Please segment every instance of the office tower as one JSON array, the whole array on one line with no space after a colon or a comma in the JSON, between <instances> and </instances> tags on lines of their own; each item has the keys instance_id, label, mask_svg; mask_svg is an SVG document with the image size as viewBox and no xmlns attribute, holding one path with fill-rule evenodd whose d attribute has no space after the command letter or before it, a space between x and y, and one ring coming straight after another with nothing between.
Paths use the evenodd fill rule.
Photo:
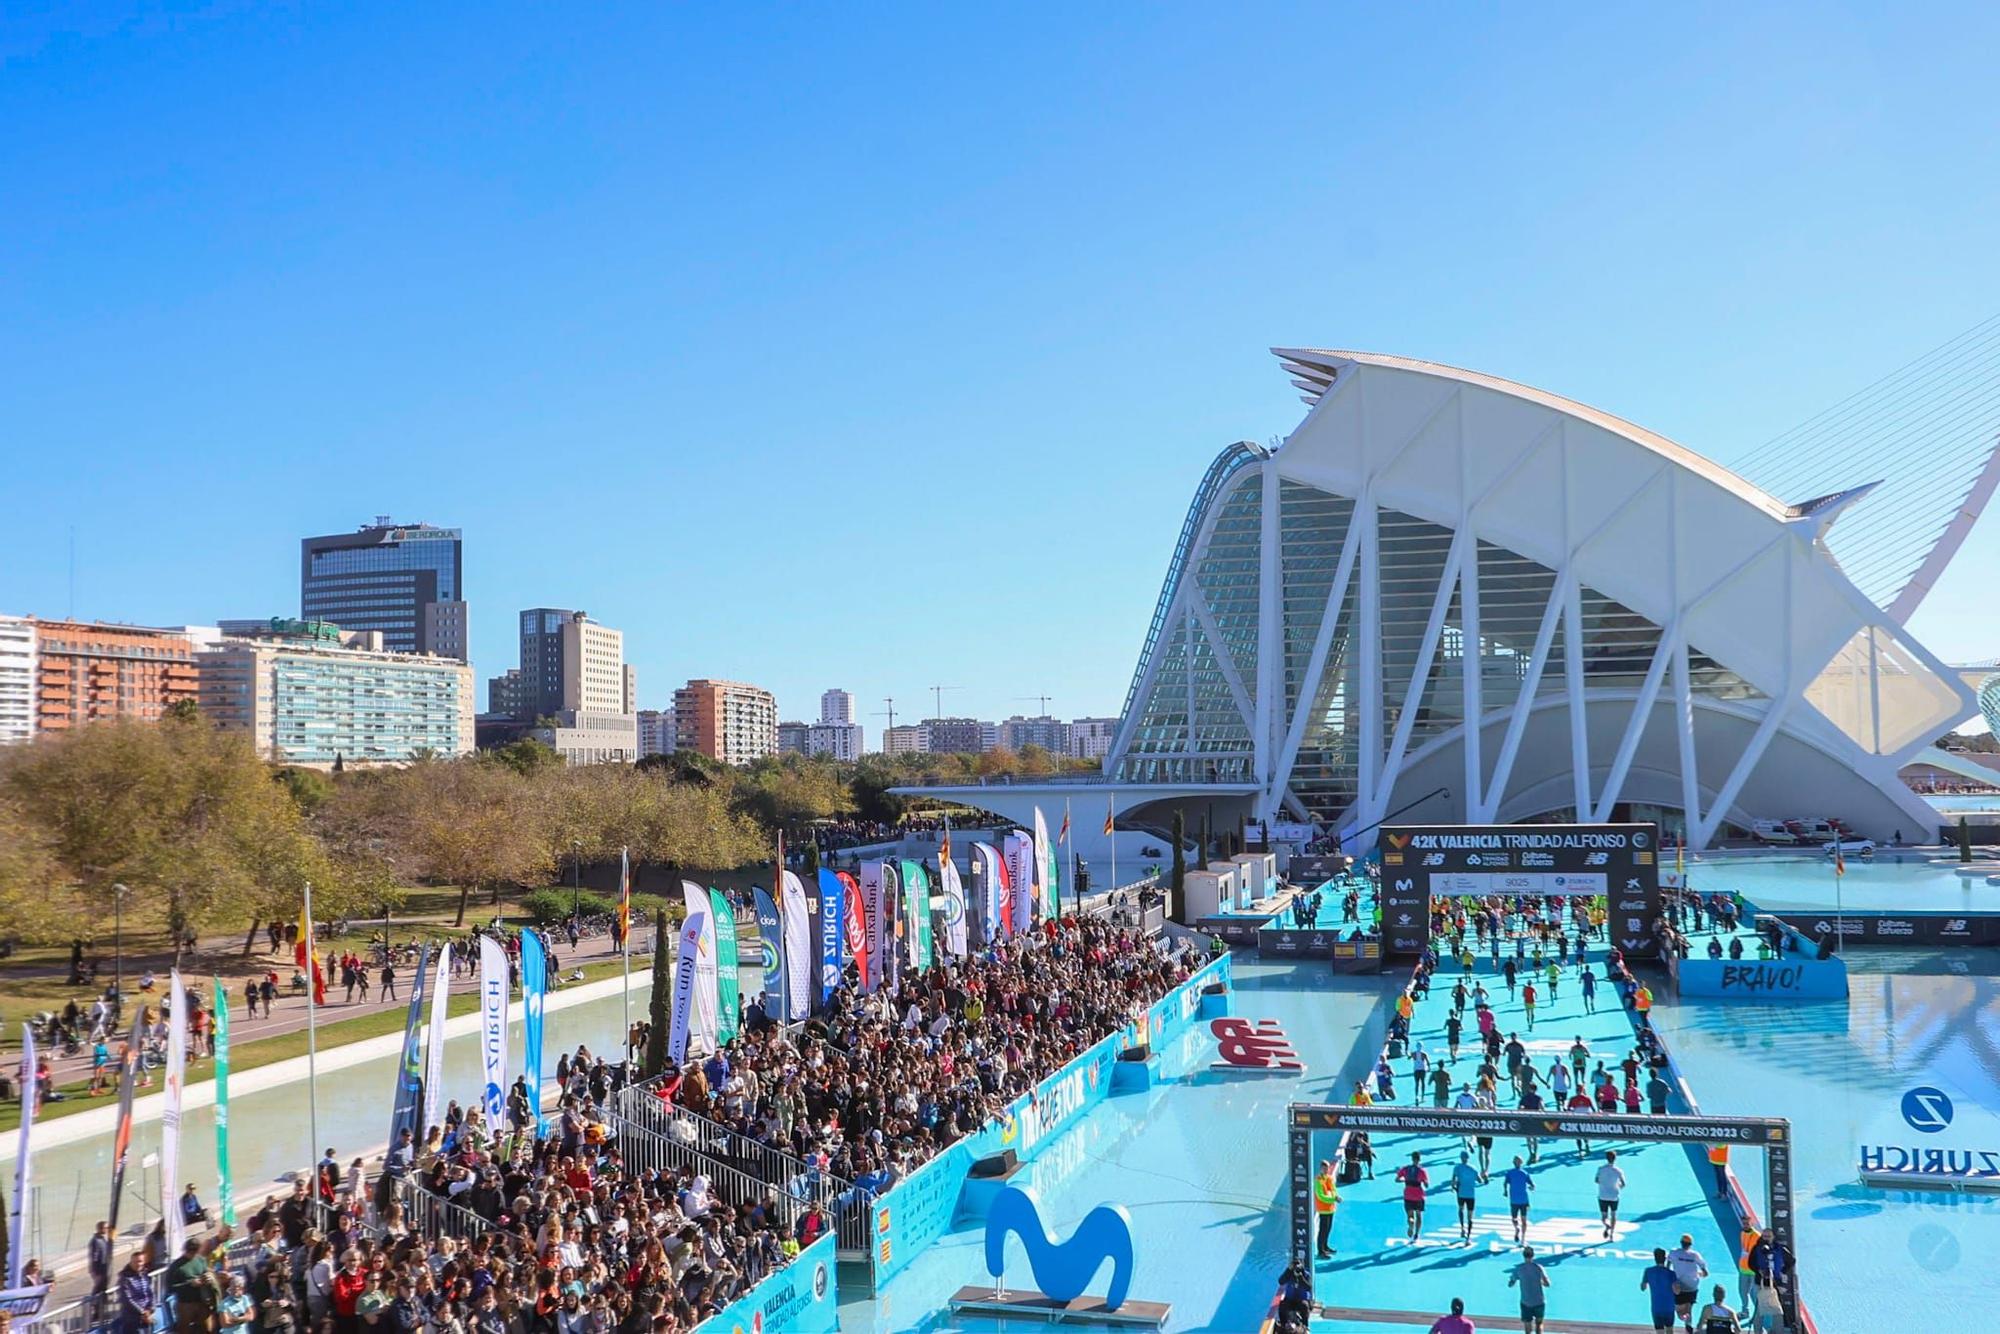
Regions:
<instances>
[{"instance_id":1,"label":"office tower","mask_svg":"<svg viewBox=\"0 0 2000 1334\"><path fill-rule=\"evenodd\" d=\"M463 599L461 531L422 524L398 525L385 515L351 533L302 539L300 612L303 619L329 621L347 631L378 630L388 651L433 653L465 661L468 657L469 615Z\"/></svg>"},{"instance_id":2,"label":"office tower","mask_svg":"<svg viewBox=\"0 0 2000 1334\"><path fill-rule=\"evenodd\" d=\"M670 707L662 710L639 710L636 714L638 729L640 757L674 753L677 748L677 741L674 710Z\"/></svg>"},{"instance_id":3,"label":"office tower","mask_svg":"<svg viewBox=\"0 0 2000 1334\"><path fill-rule=\"evenodd\" d=\"M195 656L200 669L199 702L202 718L220 728L248 733L259 754L276 762L319 768L405 762L427 752L450 758L474 747L474 679L471 666L451 656L387 652L381 631L345 631L327 622L273 619L259 630L226 639Z\"/></svg>"},{"instance_id":4,"label":"office tower","mask_svg":"<svg viewBox=\"0 0 2000 1334\"><path fill-rule=\"evenodd\" d=\"M852 724L854 720L854 697L851 692L836 687L823 692L821 699L820 722L824 724Z\"/></svg>"},{"instance_id":5,"label":"office tower","mask_svg":"<svg viewBox=\"0 0 2000 1334\"><path fill-rule=\"evenodd\" d=\"M32 619L16 616L0 616L0 744L29 740L35 732L36 630Z\"/></svg>"},{"instance_id":6,"label":"office tower","mask_svg":"<svg viewBox=\"0 0 2000 1334\"><path fill-rule=\"evenodd\" d=\"M1077 718L1070 723L1070 756L1100 761L1108 751L1115 737L1120 719L1100 718Z\"/></svg>"},{"instance_id":7,"label":"office tower","mask_svg":"<svg viewBox=\"0 0 2000 1334\"><path fill-rule=\"evenodd\" d=\"M632 762L641 755L636 712L628 707L630 693L636 688L636 677L623 662L621 632L591 620L585 612L554 608L534 608L519 613L519 668L489 681L489 713L500 713L504 707L520 722L535 724L527 734L550 745L569 763Z\"/></svg>"},{"instance_id":8,"label":"office tower","mask_svg":"<svg viewBox=\"0 0 2000 1334\"><path fill-rule=\"evenodd\" d=\"M710 679L692 679L675 693L674 707L678 748L698 752L727 763L740 764L776 753L777 714L773 694L759 687L739 682Z\"/></svg>"}]
</instances>

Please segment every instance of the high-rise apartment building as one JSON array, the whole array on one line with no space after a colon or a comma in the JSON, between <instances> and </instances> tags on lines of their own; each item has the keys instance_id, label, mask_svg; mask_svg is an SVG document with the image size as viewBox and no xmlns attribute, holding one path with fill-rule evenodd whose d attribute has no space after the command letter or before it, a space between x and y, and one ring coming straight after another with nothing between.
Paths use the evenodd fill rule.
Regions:
<instances>
[{"instance_id":1,"label":"high-rise apartment building","mask_svg":"<svg viewBox=\"0 0 2000 1334\"><path fill-rule=\"evenodd\" d=\"M189 639L184 634L139 627L70 621L35 620L36 677L35 710L37 732L61 730L91 722L123 718L157 721L169 707L182 700L193 700L197 692L197 672Z\"/></svg>"},{"instance_id":2,"label":"high-rise apartment building","mask_svg":"<svg viewBox=\"0 0 2000 1334\"><path fill-rule=\"evenodd\" d=\"M674 710L670 707L662 710L640 710L636 713L639 743L638 748L640 757L674 753L677 749L676 727Z\"/></svg>"},{"instance_id":3,"label":"high-rise apartment building","mask_svg":"<svg viewBox=\"0 0 2000 1334\"><path fill-rule=\"evenodd\" d=\"M632 706L637 674L623 662L622 632L591 620L585 612L555 608L534 608L519 613L519 667L488 681L489 714L507 713L523 723L535 724L528 735L549 744L570 763L632 762L642 755L636 710Z\"/></svg>"},{"instance_id":4,"label":"high-rise apartment building","mask_svg":"<svg viewBox=\"0 0 2000 1334\"><path fill-rule=\"evenodd\" d=\"M804 755L809 753L809 741L813 725L808 723L795 721L778 722L776 733L777 749L780 754L793 753Z\"/></svg>"},{"instance_id":5,"label":"high-rise apartment building","mask_svg":"<svg viewBox=\"0 0 2000 1334\"><path fill-rule=\"evenodd\" d=\"M864 746L864 731L861 725L853 723L822 723L810 726L807 743L807 754L815 756L827 756L842 762L853 762L859 759Z\"/></svg>"},{"instance_id":6,"label":"high-rise apartment building","mask_svg":"<svg viewBox=\"0 0 2000 1334\"><path fill-rule=\"evenodd\" d=\"M776 753L777 746L777 714L774 697L769 691L746 683L709 679L693 679L675 692L674 707L678 749L692 750L727 763L741 764Z\"/></svg>"},{"instance_id":7,"label":"high-rise apartment building","mask_svg":"<svg viewBox=\"0 0 2000 1334\"><path fill-rule=\"evenodd\" d=\"M835 688L824 691L821 698L820 722L824 724L850 724L854 723L854 695L844 689Z\"/></svg>"},{"instance_id":8,"label":"high-rise apartment building","mask_svg":"<svg viewBox=\"0 0 2000 1334\"><path fill-rule=\"evenodd\" d=\"M890 756L917 753L928 753L930 749L929 731L926 725L902 725L888 728L883 733L883 753Z\"/></svg>"},{"instance_id":9,"label":"high-rise apartment building","mask_svg":"<svg viewBox=\"0 0 2000 1334\"><path fill-rule=\"evenodd\" d=\"M1116 718L1078 718L1070 722L1070 756L1099 761L1107 753L1115 737L1120 720Z\"/></svg>"},{"instance_id":10,"label":"high-rise apartment building","mask_svg":"<svg viewBox=\"0 0 2000 1334\"><path fill-rule=\"evenodd\" d=\"M389 651L430 653L468 660L469 618L463 595L461 531L423 524L399 525L385 515L351 533L302 539L300 616L330 622L348 631L379 630Z\"/></svg>"},{"instance_id":11,"label":"high-rise apartment building","mask_svg":"<svg viewBox=\"0 0 2000 1334\"><path fill-rule=\"evenodd\" d=\"M0 744L29 740L35 732L36 661L36 630L33 620L17 616L0 616Z\"/></svg>"},{"instance_id":12,"label":"high-rise apartment building","mask_svg":"<svg viewBox=\"0 0 2000 1334\"><path fill-rule=\"evenodd\" d=\"M1027 717L1016 715L998 723L998 739L1000 747L1016 752L1031 744L1058 756L1064 756L1069 753L1071 741L1070 725L1050 716Z\"/></svg>"},{"instance_id":13,"label":"high-rise apartment building","mask_svg":"<svg viewBox=\"0 0 2000 1334\"><path fill-rule=\"evenodd\" d=\"M625 663L622 669L622 712L634 715L638 714L636 669L631 663ZM622 634L621 636L621 654L622 652Z\"/></svg>"},{"instance_id":14,"label":"high-rise apartment building","mask_svg":"<svg viewBox=\"0 0 2000 1334\"><path fill-rule=\"evenodd\" d=\"M423 752L455 757L474 747L474 679L470 665L449 656L386 652L381 631L345 631L331 623L274 618L257 634L227 638L199 655L201 716L218 727L248 733L258 753L274 761L317 768L406 762Z\"/></svg>"},{"instance_id":15,"label":"high-rise apartment building","mask_svg":"<svg viewBox=\"0 0 2000 1334\"><path fill-rule=\"evenodd\" d=\"M995 748L998 743L998 725L970 718L953 717L926 719L920 724L926 731L928 751L932 753L982 753Z\"/></svg>"}]
</instances>

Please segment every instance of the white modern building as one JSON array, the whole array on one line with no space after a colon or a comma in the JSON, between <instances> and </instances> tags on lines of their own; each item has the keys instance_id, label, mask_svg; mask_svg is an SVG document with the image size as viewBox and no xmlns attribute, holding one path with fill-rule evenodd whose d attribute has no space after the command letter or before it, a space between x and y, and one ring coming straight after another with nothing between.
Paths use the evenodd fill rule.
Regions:
<instances>
[{"instance_id":1,"label":"white modern building","mask_svg":"<svg viewBox=\"0 0 2000 1334\"><path fill-rule=\"evenodd\" d=\"M35 693L37 666L35 622L22 616L0 615L0 744L30 740L35 732Z\"/></svg>"},{"instance_id":2,"label":"white modern building","mask_svg":"<svg viewBox=\"0 0 2000 1334\"><path fill-rule=\"evenodd\" d=\"M1847 574L1837 527L1861 523L1878 475L1852 476L1805 495L1773 494L1677 443L1588 406L1486 374L1358 351L1279 351L1310 411L1278 448L1242 443L1223 451L1201 481L1176 544L1102 774L1120 818L1162 825L1173 805L1228 818L1299 819L1363 837L1388 816L1432 822L1654 819L1700 846L1760 818L1836 817L1874 838L1936 836L1937 815L1896 778L1899 766L1975 711L1973 691L1903 628L1994 488L1993 444L1982 441L1968 487L1935 491L1936 522L1898 522L1922 539L1891 579L1872 566L1867 594ZM1014 819L1074 788L964 788L956 798Z\"/></svg>"},{"instance_id":3,"label":"white modern building","mask_svg":"<svg viewBox=\"0 0 2000 1334\"><path fill-rule=\"evenodd\" d=\"M1079 718L1070 721L1070 745L1068 753L1073 757L1100 760L1107 754L1116 736L1119 722L1118 718Z\"/></svg>"},{"instance_id":4,"label":"white modern building","mask_svg":"<svg viewBox=\"0 0 2000 1334\"><path fill-rule=\"evenodd\" d=\"M640 757L673 753L677 748L674 710L670 707L662 710L638 710L636 714L638 733L638 748Z\"/></svg>"},{"instance_id":5,"label":"white modern building","mask_svg":"<svg viewBox=\"0 0 2000 1334\"><path fill-rule=\"evenodd\" d=\"M836 687L823 692L821 699L820 721L825 724L854 724L854 697L851 692Z\"/></svg>"}]
</instances>

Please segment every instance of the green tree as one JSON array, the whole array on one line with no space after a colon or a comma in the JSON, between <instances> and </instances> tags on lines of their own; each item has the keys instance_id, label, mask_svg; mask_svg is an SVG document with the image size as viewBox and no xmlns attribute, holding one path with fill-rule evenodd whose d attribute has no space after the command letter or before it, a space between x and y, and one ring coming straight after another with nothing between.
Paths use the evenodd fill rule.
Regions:
<instances>
[{"instance_id":1,"label":"green tree","mask_svg":"<svg viewBox=\"0 0 2000 1334\"><path fill-rule=\"evenodd\" d=\"M670 952L675 939L668 931L665 911L655 913L655 938L651 990L648 1013L650 1028L642 1066L642 1075L647 1078L655 1077L666 1070L671 1023L672 981Z\"/></svg>"},{"instance_id":2,"label":"green tree","mask_svg":"<svg viewBox=\"0 0 2000 1334\"><path fill-rule=\"evenodd\" d=\"M1972 859L1972 846L1969 825L1966 817L1961 815L1958 824L1958 838L1960 862L1969 863Z\"/></svg>"},{"instance_id":3,"label":"green tree","mask_svg":"<svg viewBox=\"0 0 2000 1334\"><path fill-rule=\"evenodd\" d=\"M532 737L523 737L486 753L493 762L502 765L525 777L533 778L549 770L562 768L564 763L559 754L550 746Z\"/></svg>"}]
</instances>

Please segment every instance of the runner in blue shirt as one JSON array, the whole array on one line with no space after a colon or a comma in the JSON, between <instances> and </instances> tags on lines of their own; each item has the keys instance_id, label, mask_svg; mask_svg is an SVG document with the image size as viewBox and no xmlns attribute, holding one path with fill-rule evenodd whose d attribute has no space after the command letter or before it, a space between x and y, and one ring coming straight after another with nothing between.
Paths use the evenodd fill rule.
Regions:
<instances>
[{"instance_id":1,"label":"runner in blue shirt","mask_svg":"<svg viewBox=\"0 0 2000 1334\"><path fill-rule=\"evenodd\" d=\"M1525 1242L1530 1194L1536 1187L1529 1173L1524 1168L1521 1159L1518 1155L1514 1157L1512 1168L1502 1175L1508 1199L1515 1243L1520 1245Z\"/></svg>"},{"instance_id":2,"label":"runner in blue shirt","mask_svg":"<svg viewBox=\"0 0 2000 1334\"><path fill-rule=\"evenodd\" d=\"M1673 1272L1666 1264L1666 1250L1657 1247L1654 1251L1654 1263L1642 1273L1639 1287L1648 1294L1651 1304L1652 1328L1656 1331L1672 1330L1676 1315L1675 1300L1676 1284Z\"/></svg>"},{"instance_id":3,"label":"runner in blue shirt","mask_svg":"<svg viewBox=\"0 0 2000 1334\"><path fill-rule=\"evenodd\" d=\"M1581 974L1582 994L1586 1013L1594 1012L1597 980L1594 971L1586 964Z\"/></svg>"},{"instance_id":4,"label":"runner in blue shirt","mask_svg":"<svg viewBox=\"0 0 2000 1334\"><path fill-rule=\"evenodd\" d=\"M1460 1157L1451 1174L1457 1205L1458 1221L1462 1237L1468 1244L1471 1240L1476 1201L1476 1192L1480 1179L1478 1169L1471 1164L1468 1154L1462 1151Z\"/></svg>"}]
</instances>

